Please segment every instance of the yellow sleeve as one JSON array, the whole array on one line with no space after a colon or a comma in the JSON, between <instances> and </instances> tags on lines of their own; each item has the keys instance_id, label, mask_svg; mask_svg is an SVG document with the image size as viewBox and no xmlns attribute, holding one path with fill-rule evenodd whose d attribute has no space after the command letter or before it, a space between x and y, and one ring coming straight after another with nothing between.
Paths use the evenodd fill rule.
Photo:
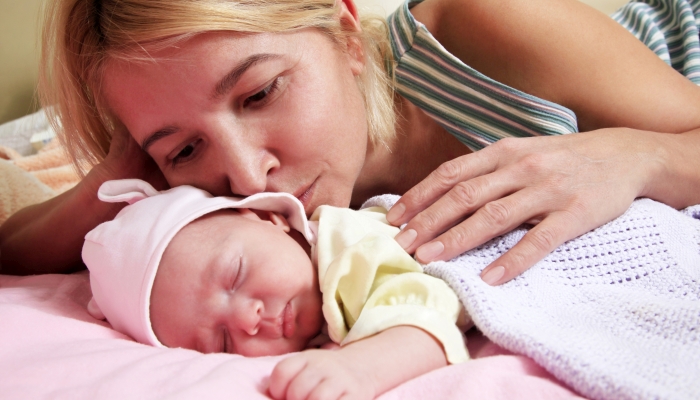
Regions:
<instances>
[{"instance_id":1,"label":"yellow sleeve","mask_svg":"<svg viewBox=\"0 0 700 400\"><path fill-rule=\"evenodd\" d=\"M449 363L465 362L468 358L463 336L455 324L462 310L458 297L445 282L437 278L424 274L420 265L393 240L395 233L389 234L383 230L366 229L362 232L357 232L358 220L364 216L353 215L353 220L346 220L336 226L344 232L355 230L342 247L336 235L332 248L336 251L324 250L328 253L323 256L324 248L318 248L319 258L326 260L321 287L323 294L323 313L328 324L329 336L336 342L343 345L368 337L395 326L406 325L414 326L424 330L441 342ZM319 225L319 243L323 235L329 234L329 229ZM367 227L373 224L363 221L358 224ZM348 209L346 212L357 213Z\"/></svg>"}]
</instances>

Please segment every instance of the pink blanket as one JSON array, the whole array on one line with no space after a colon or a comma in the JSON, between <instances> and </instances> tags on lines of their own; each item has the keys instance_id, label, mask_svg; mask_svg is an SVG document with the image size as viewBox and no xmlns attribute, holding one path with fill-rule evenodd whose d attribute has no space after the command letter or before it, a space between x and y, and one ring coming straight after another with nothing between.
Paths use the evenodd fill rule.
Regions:
<instances>
[{"instance_id":1,"label":"pink blanket","mask_svg":"<svg viewBox=\"0 0 700 400\"><path fill-rule=\"evenodd\" d=\"M205 354L183 349L158 349L139 344L111 329L107 322L94 320L87 312L86 305L91 296L87 272L70 275L48 275L28 277L0 276L0 397L7 398L154 398L220 398L267 399L267 379L279 357L252 358L223 354ZM469 348L473 361L440 369L408 382L383 395L382 399L468 398L489 399L553 399L580 398L527 357L511 355L475 332L469 336Z\"/></svg>"}]
</instances>

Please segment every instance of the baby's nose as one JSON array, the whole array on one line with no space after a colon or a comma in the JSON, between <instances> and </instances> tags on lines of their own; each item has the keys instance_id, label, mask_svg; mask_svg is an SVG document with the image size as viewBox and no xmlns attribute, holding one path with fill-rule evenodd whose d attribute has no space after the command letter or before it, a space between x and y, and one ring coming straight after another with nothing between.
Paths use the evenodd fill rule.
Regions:
<instances>
[{"instance_id":1,"label":"baby's nose","mask_svg":"<svg viewBox=\"0 0 700 400\"><path fill-rule=\"evenodd\" d=\"M263 305L262 301L256 300L249 300L237 310L236 324L239 329L251 336L257 335L260 329L261 318L263 310Z\"/></svg>"},{"instance_id":2,"label":"baby's nose","mask_svg":"<svg viewBox=\"0 0 700 400\"><path fill-rule=\"evenodd\" d=\"M283 327L283 318L270 318L266 319L262 319L259 324L258 336L269 339L277 339L281 338L284 334Z\"/></svg>"},{"instance_id":3,"label":"baby's nose","mask_svg":"<svg viewBox=\"0 0 700 400\"><path fill-rule=\"evenodd\" d=\"M250 326L244 329L244 330L248 335L253 336L257 335L257 334L259 331L259 325L254 325L256 326Z\"/></svg>"}]
</instances>

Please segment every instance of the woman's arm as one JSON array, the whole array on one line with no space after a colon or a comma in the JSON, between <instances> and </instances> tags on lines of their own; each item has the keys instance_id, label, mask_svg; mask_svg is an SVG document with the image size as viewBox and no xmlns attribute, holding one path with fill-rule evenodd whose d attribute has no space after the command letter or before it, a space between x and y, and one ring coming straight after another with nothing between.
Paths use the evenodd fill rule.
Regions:
<instances>
[{"instance_id":1,"label":"woman's arm","mask_svg":"<svg viewBox=\"0 0 700 400\"><path fill-rule=\"evenodd\" d=\"M481 275L488 283L497 284L507 281L528 268L565 241L584 233L618 216L625 211L636 197L649 197L679 208L700 202L700 93L700 89L661 61L639 41L607 17L574 0L498 0L494 1L428 0L416 7L414 14L428 26L447 49L481 72L510 86L571 108L577 114L580 130L589 132L564 136L503 140L483 150L448 162L403 196L386 217L395 225L409 223L396 240L423 262L451 258L525 222L537 224L517 245L486 268Z\"/></svg>"},{"instance_id":2,"label":"woman's arm","mask_svg":"<svg viewBox=\"0 0 700 400\"><path fill-rule=\"evenodd\" d=\"M96 197L98 185L86 182L96 180L89 176L74 188L46 202L27 207L12 215L0 228L0 272L4 274L23 275L45 273L62 273L69 272L82 268L81 251L85 234L100 223L113 218L122 206L100 202Z\"/></svg>"},{"instance_id":3,"label":"woman's arm","mask_svg":"<svg viewBox=\"0 0 700 400\"><path fill-rule=\"evenodd\" d=\"M658 132L682 133L700 127L700 89L666 64L640 41L611 18L576 0L427 0L412 9L413 15L427 27L447 50L478 71L504 84L569 108L575 112L580 132L612 127L625 127Z\"/></svg>"},{"instance_id":4,"label":"woman's arm","mask_svg":"<svg viewBox=\"0 0 700 400\"><path fill-rule=\"evenodd\" d=\"M337 350L308 350L285 359L276 366L271 376L269 392L273 398L290 400L311 398L334 399L344 398L359 399L371 399L404 382L438 368L447 365L445 355L439 342L423 330L409 326L399 326L381 332L374 336L352 343Z\"/></svg>"},{"instance_id":5,"label":"woman's arm","mask_svg":"<svg viewBox=\"0 0 700 400\"><path fill-rule=\"evenodd\" d=\"M97 189L106 180L137 177L151 182L157 188L167 187L163 176L148 156L144 153L127 133L117 133L114 137L109 154L103 162L93 168L90 172L76 187L48 201L25 208L14 214L0 227L0 273L20 275L47 273L64 273L83 268L81 252L85 234L98 225L114 217L124 205L101 202L97 197Z\"/></svg>"}]
</instances>

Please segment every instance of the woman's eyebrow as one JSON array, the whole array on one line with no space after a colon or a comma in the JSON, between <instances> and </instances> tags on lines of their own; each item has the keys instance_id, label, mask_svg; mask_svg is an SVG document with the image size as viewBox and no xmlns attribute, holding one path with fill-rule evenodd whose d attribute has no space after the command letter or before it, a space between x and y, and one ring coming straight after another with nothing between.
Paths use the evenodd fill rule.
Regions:
<instances>
[{"instance_id":1,"label":"woman's eyebrow","mask_svg":"<svg viewBox=\"0 0 700 400\"><path fill-rule=\"evenodd\" d=\"M166 137L179 131L179 128L175 126L168 126L163 128L162 128L148 136L141 145L142 151L146 152L151 145L158 140L164 137Z\"/></svg>"},{"instance_id":2,"label":"woman's eyebrow","mask_svg":"<svg viewBox=\"0 0 700 400\"><path fill-rule=\"evenodd\" d=\"M276 59L282 56L277 54L261 53L263 54L257 54L251 55L225 75L216 85L211 96L211 98L215 100L225 95L239 80L244 73L251 67L261 62L267 61L271 59Z\"/></svg>"},{"instance_id":3,"label":"woman's eyebrow","mask_svg":"<svg viewBox=\"0 0 700 400\"><path fill-rule=\"evenodd\" d=\"M217 100L227 93L232 87L236 85L246 71L255 65L269 60L281 58L282 56L278 54L262 53L260 54L254 54L244 60L225 75L216 84L210 96L212 100ZM155 142L180 130L177 126L167 126L152 133L145 139L141 145L141 149L147 152L149 147Z\"/></svg>"},{"instance_id":4,"label":"woman's eyebrow","mask_svg":"<svg viewBox=\"0 0 700 400\"><path fill-rule=\"evenodd\" d=\"M241 77L248 69L257 64L268 60L281 58L282 56L278 54L262 53L252 55L247 58L236 66L221 79L217 82L211 95L212 100L217 100L223 96L239 81ZM179 128L175 126L167 126L156 131L151 134L145 139L141 145L142 150L146 152L151 145L160 139L168 136L179 131Z\"/></svg>"}]
</instances>

